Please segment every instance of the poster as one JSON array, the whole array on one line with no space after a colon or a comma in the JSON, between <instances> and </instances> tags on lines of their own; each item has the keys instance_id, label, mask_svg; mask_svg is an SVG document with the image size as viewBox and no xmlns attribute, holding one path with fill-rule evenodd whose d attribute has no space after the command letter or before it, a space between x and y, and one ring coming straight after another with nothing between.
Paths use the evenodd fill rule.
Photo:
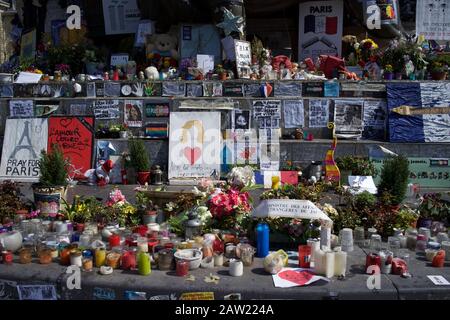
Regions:
<instances>
[{"instance_id":1,"label":"poster","mask_svg":"<svg viewBox=\"0 0 450 320\"><path fill-rule=\"evenodd\" d=\"M59 101L51 100L36 100L35 111L35 116L38 117L47 116L55 112L59 109Z\"/></svg>"},{"instance_id":2,"label":"poster","mask_svg":"<svg viewBox=\"0 0 450 320\"><path fill-rule=\"evenodd\" d=\"M220 82L208 82L204 81L206 82L202 82L203 88L203 96L208 97L213 97L222 96L223 92L222 85Z\"/></svg>"},{"instance_id":3,"label":"poster","mask_svg":"<svg viewBox=\"0 0 450 320\"><path fill-rule=\"evenodd\" d=\"M419 0L416 5L416 34L424 36L426 40L450 40L450 25L449 21L450 11L450 0Z\"/></svg>"},{"instance_id":4,"label":"poster","mask_svg":"<svg viewBox=\"0 0 450 320\"><path fill-rule=\"evenodd\" d=\"M153 21L147 20L141 20L139 23L137 33L136 31L135 47L144 47L146 43L147 37L149 35L153 35L154 25Z\"/></svg>"},{"instance_id":5,"label":"poster","mask_svg":"<svg viewBox=\"0 0 450 320\"><path fill-rule=\"evenodd\" d=\"M125 124L129 127L142 127L143 123L143 101L141 100L125 100L124 121Z\"/></svg>"},{"instance_id":6,"label":"poster","mask_svg":"<svg viewBox=\"0 0 450 320\"><path fill-rule=\"evenodd\" d=\"M312 58L314 62L318 56L323 55L341 56L343 25L343 0L333 0L331 1L313 1L300 3L299 8L299 55L298 62L308 58Z\"/></svg>"},{"instance_id":7,"label":"poster","mask_svg":"<svg viewBox=\"0 0 450 320\"><path fill-rule=\"evenodd\" d=\"M214 69L214 61L215 57L213 55L197 54L197 65L200 70L202 70L202 74L205 75L211 71L215 70Z\"/></svg>"},{"instance_id":8,"label":"poster","mask_svg":"<svg viewBox=\"0 0 450 320\"><path fill-rule=\"evenodd\" d=\"M250 115L250 110L243 110L235 109L234 112L234 129L241 129L246 130L250 129L251 122Z\"/></svg>"},{"instance_id":9,"label":"poster","mask_svg":"<svg viewBox=\"0 0 450 320\"><path fill-rule=\"evenodd\" d=\"M364 115L363 122L364 124L363 137L367 139L384 139L386 127L387 119L387 108L385 100L365 100L364 103Z\"/></svg>"},{"instance_id":10,"label":"poster","mask_svg":"<svg viewBox=\"0 0 450 320\"><path fill-rule=\"evenodd\" d=\"M115 119L119 119L120 117L119 104L119 100L96 100L94 104L94 114L96 119L98 120Z\"/></svg>"},{"instance_id":11,"label":"poster","mask_svg":"<svg viewBox=\"0 0 450 320\"><path fill-rule=\"evenodd\" d=\"M245 41L241 40L235 40L236 67L237 69L237 78L250 79L251 69L250 70L251 60L251 46L250 42Z\"/></svg>"},{"instance_id":12,"label":"poster","mask_svg":"<svg viewBox=\"0 0 450 320\"><path fill-rule=\"evenodd\" d=\"M49 119L48 138L48 147L50 148L54 143L58 144L63 152L65 157L69 159L71 166L69 173L70 176L76 179L81 178L82 174L92 167L92 160L94 136L94 117L86 117L66 116L64 117L52 117Z\"/></svg>"},{"instance_id":13,"label":"poster","mask_svg":"<svg viewBox=\"0 0 450 320\"><path fill-rule=\"evenodd\" d=\"M87 113L87 105L84 103L72 103L74 104L70 104L69 111L70 109L70 115L77 116L82 115L86 115Z\"/></svg>"},{"instance_id":14,"label":"poster","mask_svg":"<svg viewBox=\"0 0 450 320\"><path fill-rule=\"evenodd\" d=\"M312 128L327 127L327 125L329 121L329 100L310 100L309 103L309 127Z\"/></svg>"},{"instance_id":15,"label":"poster","mask_svg":"<svg viewBox=\"0 0 450 320\"><path fill-rule=\"evenodd\" d=\"M170 112L170 102L156 103L151 102L153 103L146 103L146 110L145 108L146 117L168 117Z\"/></svg>"},{"instance_id":16,"label":"poster","mask_svg":"<svg viewBox=\"0 0 450 320\"><path fill-rule=\"evenodd\" d=\"M363 127L362 121L363 107L363 101L353 100L335 100L335 105L334 120L336 129L336 133L339 137L340 134L345 135L354 135L361 134Z\"/></svg>"},{"instance_id":17,"label":"poster","mask_svg":"<svg viewBox=\"0 0 450 320\"><path fill-rule=\"evenodd\" d=\"M260 171L278 171L280 164L280 143L260 143L259 151L260 167Z\"/></svg>"},{"instance_id":18,"label":"poster","mask_svg":"<svg viewBox=\"0 0 450 320\"><path fill-rule=\"evenodd\" d=\"M220 112L171 112L170 117L169 159L169 179L178 178L205 177L209 177L220 174L220 168L221 160L220 156L222 145L221 136L221 116Z\"/></svg>"},{"instance_id":19,"label":"poster","mask_svg":"<svg viewBox=\"0 0 450 320\"><path fill-rule=\"evenodd\" d=\"M56 289L54 285L19 285L17 287L19 298L19 300L57 300Z\"/></svg>"},{"instance_id":20,"label":"poster","mask_svg":"<svg viewBox=\"0 0 450 320\"><path fill-rule=\"evenodd\" d=\"M109 175L111 184L121 184L123 183L122 174L122 157L119 155L110 155L109 158L113 163L113 167L111 170Z\"/></svg>"},{"instance_id":21,"label":"poster","mask_svg":"<svg viewBox=\"0 0 450 320\"><path fill-rule=\"evenodd\" d=\"M254 100L253 103L253 117L256 119L269 117L273 119L281 119L281 100Z\"/></svg>"},{"instance_id":22,"label":"poster","mask_svg":"<svg viewBox=\"0 0 450 320\"><path fill-rule=\"evenodd\" d=\"M284 100L283 103L284 125L284 127L288 129L293 128L298 128L304 126L304 107L303 100Z\"/></svg>"},{"instance_id":23,"label":"poster","mask_svg":"<svg viewBox=\"0 0 450 320\"><path fill-rule=\"evenodd\" d=\"M365 20L369 19L370 16L367 13L367 9L369 6L376 5L379 7L380 11L381 25L388 25L392 24L395 25L399 23L398 0L366 0L364 8L365 15ZM402 14L403 16L403 11Z\"/></svg>"},{"instance_id":24,"label":"poster","mask_svg":"<svg viewBox=\"0 0 450 320\"><path fill-rule=\"evenodd\" d=\"M103 0L103 12L105 28L105 34L107 35L137 33L140 21L140 11L137 5L137 0Z\"/></svg>"},{"instance_id":25,"label":"poster","mask_svg":"<svg viewBox=\"0 0 450 320\"><path fill-rule=\"evenodd\" d=\"M47 149L48 119L40 118L32 118L30 119L7 119L3 145L0 173L0 179L5 180L9 179L14 181L27 182L37 182L40 174L39 166L40 152Z\"/></svg>"},{"instance_id":26,"label":"poster","mask_svg":"<svg viewBox=\"0 0 450 320\"><path fill-rule=\"evenodd\" d=\"M9 104L10 110L10 117L15 118L26 118L33 117L34 115L33 105L33 101L31 100L10 100Z\"/></svg>"}]
</instances>

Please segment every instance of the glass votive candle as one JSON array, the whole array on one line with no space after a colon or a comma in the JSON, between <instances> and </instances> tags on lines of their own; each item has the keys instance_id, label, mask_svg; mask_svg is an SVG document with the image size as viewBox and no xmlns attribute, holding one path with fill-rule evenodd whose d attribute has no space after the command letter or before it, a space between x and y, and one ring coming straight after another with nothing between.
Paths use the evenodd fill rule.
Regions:
<instances>
[{"instance_id":1,"label":"glass votive candle","mask_svg":"<svg viewBox=\"0 0 450 320\"><path fill-rule=\"evenodd\" d=\"M4 250L3 252L2 250L2 260L3 264L10 265L12 265L13 261L13 255L12 251L8 250Z\"/></svg>"},{"instance_id":2,"label":"glass votive candle","mask_svg":"<svg viewBox=\"0 0 450 320\"><path fill-rule=\"evenodd\" d=\"M136 249L128 249L123 252L121 262L121 268L124 270L135 270L136 268Z\"/></svg>"},{"instance_id":3,"label":"glass votive candle","mask_svg":"<svg viewBox=\"0 0 450 320\"><path fill-rule=\"evenodd\" d=\"M82 266L82 252L78 250L72 250L70 254L70 264L73 265L77 266L81 268Z\"/></svg>"},{"instance_id":4,"label":"glass votive candle","mask_svg":"<svg viewBox=\"0 0 450 320\"><path fill-rule=\"evenodd\" d=\"M428 240L431 236L431 230L429 228L421 227L420 229L419 227L418 234L420 235L424 235L426 237L425 240L425 241L429 241Z\"/></svg>"},{"instance_id":5,"label":"glass votive candle","mask_svg":"<svg viewBox=\"0 0 450 320\"><path fill-rule=\"evenodd\" d=\"M32 252L30 249L26 248L21 248L19 252L19 262L22 264L26 264L31 263L32 259Z\"/></svg>"},{"instance_id":6,"label":"glass votive candle","mask_svg":"<svg viewBox=\"0 0 450 320\"><path fill-rule=\"evenodd\" d=\"M382 249L382 240L380 235L376 234L372 234L370 240L370 248L371 252L376 253L380 252Z\"/></svg>"},{"instance_id":7,"label":"glass votive candle","mask_svg":"<svg viewBox=\"0 0 450 320\"><path fill-rule=\"evenodd\" d=\"M398 252L401 247L400 239L397 237L388 237L388 249L393 252L394 257L396 257L398 256Z\"/></svg>"},{"instance_id":8,"label":"glass votive candle","mask_svg":"<svg viewBox=\"0 0 450 320\"><path fill-rule=\"evenodd\" d=\"M67 247L63 248L59 255L60 257L60 264L63 265L70 265L70 255L72 248L70 247Z\"/></svg>"},{"instance_id":9,"label":"glass votive candle","mask_svg":"<svg viewBox=\"0 0 450 320\"><path fill-rule=\"evenodd\" d=\"M441 248L445 253L445 259L446 261L450 261L450 241L443 241L441 244Z\"/></svg>"},{"instance_id":10,"label":"glass votive candle","mask_svg":"<svg viewBox=\"0 0 450 320\"><path fill-rule=\"evenodd\" d=\"M398 258L399 258L405 261L407 265L409 264L410 256L409 250L407 249L400 249L398 254Z\"/></svg>"},{"instance_id":11,"label":"glass votive candle","mask_svg":"<svg viewBox=\"0 0 450 320\"><path fill-rule=\"evenodd\" d=\"M82 270L86 272L92 272L93 268L93 257L91 256L83 256L82 259Z\"/></svg>"},{"instance_id":12,"label":"glass votive candle","mask_svg":"<svg viewBox=\"0 0 450 320\"><path fill-rule=\"evenodd\" d=\"M120 263L121 254L116 252L110 252L106 257L106 265L114 269L116 269L119 267Z\"/></svg>"},{"instance_id":13,"label":"glass votive candle","mask_svg":"<svg viewBox=\"0 0 450 320\"><path fill-rule=\"evenodd\" d=\"M415 250L418 252L425 252L426 247L427 249L427 244L426 235L422 234L418 234L417 237L416 246Z\"/></svg>"},{"instance_id":14,"label":"glass votive candle","mask_svg":"<svg viewBox=\"0 0 450 320\"><path fill-rule=\"evenodd\" d=\"M432 262L434 258L437 254L438 250L432 249L425 249L425 254L427 261Z\"/></svg>"},{"instance_id":15,"label":"glass votive candle","mask_svg":"<svg viewBox=\"0 0 450 320\"><path fill-rule=\"evenodd\" d=\"M363 240L365 239L365 232L364 227L360 226L356 227L355 226L354 233L354 241L357 245L361 245Z\"/></svg>"},{"instance_id":16,"label":"glass votive candle","mask_svg":"<svg viewBox=\"0 0 450 320\"><path fill-rule=\"evenodd\" d=\"M147 253L149 251L148 240L146 237L138 237L137 240L137 247L138 251Z\"/></svg>"},{"instance_id":17,"label":"glass votive candle","mask_svg":"<svg viewBox=\"0 0 450 320\"><path fill-rule=\"evenodd\" d=\"M41 264L50 264L52 261L52 252L50 248L42 248L39 252L39 259Z\"/></svg>"},{"instance_id":18,"label":"glass votive candle","mask_svg":"<svg viewBox=\"0 0 450 320\"><path fill-rule=\"evenodd\" d=\"M110 248L111 248L115 247L120 246L120 242L121 240L120 235L116 234L113 233L108 239Z\"/></svg>"},{"instance_id":19,"label":"glass votive candle","mask_svg":"<svg viewBox=\"0 0 450 320\"><path fill-rule=\"evenodd\" d=\"M176 265L176 275L179 276L183 277L188 275L189 269L189 261L185 260L177 260Z\"/></svg>"},{"instance_id":20,"label":"glass votive candle","mask_svg":"<svg viewBox=\"0 0 450 320\"><path fill-rule=\"evenodd\" d=\"M104 248L97 248L95 251L95 266L98 268L104 265L106 260L106 249Z\"/></svg>"},{"instance_id":21,"label":"glass votive candle","mask_svg":"<svg viewBox=\"0 0 450 320\"><path fill-rule=\"evenodd\" d=\"M368 239L372 239L371 238L373 234L377 234L377 229L372 227L373 228L368 228Z\"/></svg>"}]
</instances>

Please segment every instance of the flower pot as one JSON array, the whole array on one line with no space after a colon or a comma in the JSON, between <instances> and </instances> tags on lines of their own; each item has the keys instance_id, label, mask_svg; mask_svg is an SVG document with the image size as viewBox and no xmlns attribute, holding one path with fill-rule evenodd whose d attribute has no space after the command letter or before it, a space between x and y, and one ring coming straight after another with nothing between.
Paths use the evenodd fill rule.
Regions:
<instances>
[{"instance_id":1,"label":"flower pot","mask_svg":"<svg viewBox=\"0 0 450 320\"><path fill-rule=\"evenodd\" d=\"M48 216L55 216L60 211L61 207L61 199L65 199L67 189L62 186L48 187L34 186L33 188L35 205L37 210L40 210L41 215Z\"/></svg>"},{"instance_id":2,"label":"flower pot","mask_svg":"<svg viewBox=\"0 0 450 320\"><path fill-rule=\"evenodd\" d=\"M437 81L441 80L445 80L447 76L447 72L443 71L444 72L431 72L431 75L432 79Z\"/></svg>"},{"instance_id":3,"label":"flower pot","mask_svg":"<svg viewBox=\"0 0 450 320\"><path fill-rule=\"evenodd\" d=\"M426 218L424 218L420 217L417 222L417 228L425 227L430 229L432 225L432 219Z\"/></svg>"},{"instance_id":4,"label":"flower pot","mask_svg":"<svg viewBox=\"0 0 450 320\"><path fill-rule=\"evenodd\" d=\"M219 73L219 79L223 81L226 80L227 80L227 74L226 72L223 72Z\"/></svg>"},{"instance_id":5,"label":"flower pot","mask_svg":"<svg viewBox=\"0 0 450 320\"><path fill-rule=\"evenodd\" d=\"M396 73L395 74L395 79L398 80L402 80L402 73L398 72Z\"/></svg>"},{"instance_id":6,"label":"flower pot","mask_svg":"<svg viewBox=\"0 0 450 320\"><path fill-rule=\"evenodd\" d=\"M384 79L387 80L393 80L394 78L394 73L390 72L385 72L384 75Z\"/></svg>"},{"instance_id":7,"label":"flower pot","mask_svg":"<svg viewBox=\"0 0 450 320\"><path fill-rule=\"evenodd\" d=\"M143 214L143 224L146 225L152 223L156 223L157 212L155 211L147 211L147 212Z\"/></svg>"},{"instance_id":8,"label":"flower pot","mask_svg":"<svg viewBox=\"0 0 450 320\"><path fill-rule=\"evenodd\" d=\"M140 185L144 185L149 182L150 174L150 172L138 172L137 175L137 180Z\"/></svg>"}]
</instances>

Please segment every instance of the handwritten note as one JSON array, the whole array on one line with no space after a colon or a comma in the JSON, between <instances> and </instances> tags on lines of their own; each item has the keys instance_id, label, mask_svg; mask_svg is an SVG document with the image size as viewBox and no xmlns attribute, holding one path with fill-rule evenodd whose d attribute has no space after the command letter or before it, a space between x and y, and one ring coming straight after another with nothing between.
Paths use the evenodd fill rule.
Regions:
<instances>
[{"instance_id":1,"label":"handwritten note","mask_svg":"<svg viewBox=\"0 0 450 320\"><path fill-rule=\"evenodd\" d=\"M33 101L31 100L10 100L9 107L10 105L10 117L18 118L22 118L33 117L34 112L33 109Z\"/></svg>"}]
</instances>

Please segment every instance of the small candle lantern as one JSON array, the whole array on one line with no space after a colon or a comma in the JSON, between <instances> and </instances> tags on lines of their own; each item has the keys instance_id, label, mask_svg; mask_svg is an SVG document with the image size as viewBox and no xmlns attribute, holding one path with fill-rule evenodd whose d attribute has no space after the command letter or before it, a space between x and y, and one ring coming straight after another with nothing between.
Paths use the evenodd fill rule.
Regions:
<instances>
[{"instance_id":1,"label":"small candle lantern","mask_svg":"<svg viewBox=\"0 0 450 320\"><path fill-rule=\"evenodd\" d=\"M201 227L202 225L200 220L198 217L197 212L197 208L195 208L189 212L188 219L185 224L185 238L188 239L192 239L196 236L202 235L201 234Z\"/></svg>"},{"instance_id":2,"label":"small candle lantern","mask_svg":"<svg viewBox=\"0 0 450 320\"><path fill-rule=\"evenodd\" d=\"M163 180L162 175L163 177L163 173L159 165L154 165L151 172L151 184L154 185L161 185L163 184Z\"/></svg>"}]
</instances>

